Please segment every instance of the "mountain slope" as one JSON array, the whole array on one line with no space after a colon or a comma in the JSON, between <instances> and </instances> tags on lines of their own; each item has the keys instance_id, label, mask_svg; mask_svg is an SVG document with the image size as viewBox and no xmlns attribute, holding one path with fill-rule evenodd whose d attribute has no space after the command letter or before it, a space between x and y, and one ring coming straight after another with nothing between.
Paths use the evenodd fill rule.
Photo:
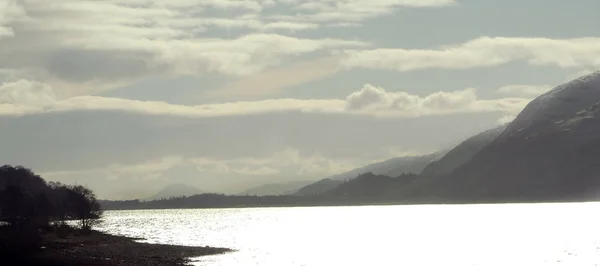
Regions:
<instances>
[{"instance_id":1,"label":"mountain slope","mask_svg":"<svg viewBox=\"0 0 600 266\"><path fill-rule=\"evenodd\" d=\"M452 172L455 169L469 161L473 156L483 148L489 144L502 133L508 124L492 129L486 131L469 138L458 145L447 153L440 159L431 163L425 167L421 173L424 175L429 175L433 176L445 174Z\"/></svg>"},{"instance_id":2,"label":"mountain slope","mask_svg":"<svg viewBox=\"0 0 600 266\"><path fill-rule=\"evenodd\" d=\"M434 192L437 196L469 201L518 201L577 200L598 199L600 188L600 164L596 163L600 155L600 71L559 86L532 101L506 129L491 143L475 155L471 160L454 171L443 179L432 180L428 193Z\"/></svg>"},{"instance_id":3,"label":"mountain slope","mask_svg":"<svg viewBox=\"0 0 600 266\"><path fill-rule=\"evenodd\" d=\"M375 175L384 175L394 177L408 173L412 173L419 174L426 166L435 161L440 159L447 151L438 152L421 156L411 156L394 158L381 162L375 163L340 174L329 177L309 185L299 190L295 195L316 195L332 189L343 183L340 181L347 181L356 178L361 175L367 173L371 173Z\"/></svg>"},{"instance_id":4,"label":"mountain slope","mask_svg":"<svg viewBox=\"0 0 600 266\"><path fill-rule=\"evenodd\" d=\"M402 198L405 191L409 191L415 182L422 178L417 174L403 174L396 177L392 177L384 175L379 175L371 173L364 173L355 178L345 182L332 189L320 194L321 197L332 199L341 200L346 203L359 202L384 202L397 200Z\"/></svg>"},{"instance_id":5,"label":"mountain slope","mask_svg":"<svg viewBox=\"0 0 600 266\"><path fill-rule=\"evenodd\" d=\"M364 173L371 173L378 175L397 176L406 173L414 173L419 174L426 166L442 157L447 151L441 151L443 152L438 152L421 156L410 156L393 158L382 162L375 163L337 175L329 177L329 179L342 181L352 179Z\"/></svg>"},{"instance_id":6,"label":"mountain slope","mask_svg":"<svg viewBox=\"0 0 600 266\"><path fill-rule=\"evenodd\" d=\"M290 195L296 193L300 189L307 185L312 183L315 181L307 181L304 180L300 181L295 181L284 183L267 184L252 188L237 194L240 195L261 196L274 195Z\"/></svg>"},{"instance_id":7,"label":"mountain slope","mask_svg":"<svg viewBox=\"0 0 600 266\"><path fill-rule=\"evenodd\" d=\"M307 196L318 195L325 192L335 188L344 182L341 182L343 181L328 179L330 178L326 178L311 184L310 184L298 190L294 195L297 196Z\"/></svg>"},{"instance_id":8,"label":"mountain slope","mask_svg":"<svg viewBox=\"0 0 600 266\"><path fill-rule=\"evenodd\" d=\"M173 197L188 196L204 193L196 188L192 186L187 185L177 183L179 184L172 184L167 186L152 196L145 200L156 200Z\"/></svg>"}]
</instances>

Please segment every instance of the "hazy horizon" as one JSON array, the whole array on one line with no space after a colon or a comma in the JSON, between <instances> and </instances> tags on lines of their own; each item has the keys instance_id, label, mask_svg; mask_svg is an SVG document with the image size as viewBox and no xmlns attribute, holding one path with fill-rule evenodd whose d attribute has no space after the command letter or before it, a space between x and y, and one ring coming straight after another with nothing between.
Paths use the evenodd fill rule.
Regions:
<instances>
[{"instance_id":1,"label":"hazy horizon","mask_svg":"<svg viewBox=\"0 0 600 266\"><path fill-rule=\"evenodd\" d=\"M593 0L570 2L555 0L507 1L475 0L395 0L373 1L256 0L238 1L214 0L128 0L88 1L66 0L0 0L0 140L0 163L24 165L49 180L89 185L102 199L133 199L152 195L169 184L185 183L206 192L237 193L262 184L319 179L393 157L427 154L448 148L473 135L512 120L534 97L571 79L600 69L599 1Z\"/></svg>"}]
</instances>

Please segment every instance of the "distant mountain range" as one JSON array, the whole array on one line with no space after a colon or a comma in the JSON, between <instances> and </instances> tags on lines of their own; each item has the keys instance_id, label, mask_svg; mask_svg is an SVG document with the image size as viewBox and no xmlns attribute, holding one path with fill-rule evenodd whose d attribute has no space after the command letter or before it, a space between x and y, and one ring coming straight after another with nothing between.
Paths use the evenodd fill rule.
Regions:
<instances>
[{"instance_id":1,"label":"distant mountain range","mask_svg":"<svg viewBox=\"0 0 600 266\"><path fill-rule=\"evenodd\" d=\"M425 167L441 158L448 151L442 151L421 156L409 156L393 158L382 162L378 162L337 175L331 176L301 188L295 195L300 196L319 194L334 188L344 182L341 181L347 181L366 173L371 173L379 175L393 176L393 177L408 173L420 174Z\"/></svg>"},{"instance_id":2,"label":"distant mountain range","mask_svg":"<svg viewBox=\"0 0 600 266\"><path fill-rule=\"evenodd\" d=\"M300 189L305 186L314 182L315 181L311 181L302 180L298 181L294 181L282 183L267 184L252 188L246 190L242 192L237 194L238 195L263 196L274 195L290 195L296 193Z\"/></svg>"},{"instance_id":3,"label":"distant mountain range","mask_svg":"<svg viewBox=\"0 0 600 266\"><path fill-rule=\"evenodd\" d=\"M154 200L167 199L173 197L190 196L198 194L202 194L203 192L197 188L186 184L177 183L173 184L167 186L152 196L145 200Z\"/></svg>"},{"instance_id":4,"label":"distant mountain range","mask_svg":"<svg viewBox=\"0 0 600 266\"><path fill-rule=\"evenodd\" d=\"M600 200L600 113L600 71L559 86L531 101L511 123L473 136L449 151L418 157L395 158L387 161L370 165L322 180L299 189L295 196L263 197L228 197L210 196L190 198L186 206L212 206L252 206L340 205L368 204L455 203L543 202ZM162 203L164 207L178 207L177 202L170 201Z\"/></svg>"},{"instance_id":5,"label":"distant mountain range","mask_svg":"<svg viewBox=\"0 0 600 266\"><path fill-rule=\"evenodd\" d=\"M362 174L370 172L378 175L397 176L406 173L421 173L422 170L431 163L441 158L447 151L443 151L421 156L413 156L397 157L381 162L375 163L340 174L329 177L327 179L342 181L352 179Z\"/></svg>"}]
</instances>

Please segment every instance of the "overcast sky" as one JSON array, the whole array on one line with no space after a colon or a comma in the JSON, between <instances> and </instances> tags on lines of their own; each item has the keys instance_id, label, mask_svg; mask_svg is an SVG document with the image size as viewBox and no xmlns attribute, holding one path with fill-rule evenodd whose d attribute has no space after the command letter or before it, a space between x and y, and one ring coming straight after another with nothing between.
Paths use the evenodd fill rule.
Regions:
<instances>
[{"instance_id":1,"label":"overcast sky","mask_svg":"<svg viewBox=\"0 0 600 266\"><path fill-rule=\"evenodd\" d=\"M170 183L187 183L209 192L235 193L257 184L321 178L373 162L399 156L428 153L447 148L472 135L512 119L532 98L564 82L600 68L600 0L339 0L116 0L94 1L64 0L0 0L0 163L25 165L49 180L90 185L103 198L134 198L150 194Z\"/></svg>"}]
</instances>

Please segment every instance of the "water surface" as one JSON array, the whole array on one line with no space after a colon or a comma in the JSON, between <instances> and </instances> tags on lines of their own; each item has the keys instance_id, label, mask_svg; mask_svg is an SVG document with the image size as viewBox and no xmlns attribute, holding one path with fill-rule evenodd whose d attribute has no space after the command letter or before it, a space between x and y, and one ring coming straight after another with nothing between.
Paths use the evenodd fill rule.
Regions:
<instances>
[{"instance_id":1,"label":"water surface","mask_svg":"<svg viewBox=\"0 0 600 266\"><path fill-rule=\"evenodd\" d=\"M600 204L595 203L563 204L454 205L408 206L320 207L221 209L107 211L105 222L100 229L115 234L145 238L145 242L183 245L224 247L239 250L228 254L204 257L195 259L194 265L266 265L280 266L303 265L309 266L354 265L455 265L459 266L478 265L600 265Z\"/></svg>"}]
</instances>

